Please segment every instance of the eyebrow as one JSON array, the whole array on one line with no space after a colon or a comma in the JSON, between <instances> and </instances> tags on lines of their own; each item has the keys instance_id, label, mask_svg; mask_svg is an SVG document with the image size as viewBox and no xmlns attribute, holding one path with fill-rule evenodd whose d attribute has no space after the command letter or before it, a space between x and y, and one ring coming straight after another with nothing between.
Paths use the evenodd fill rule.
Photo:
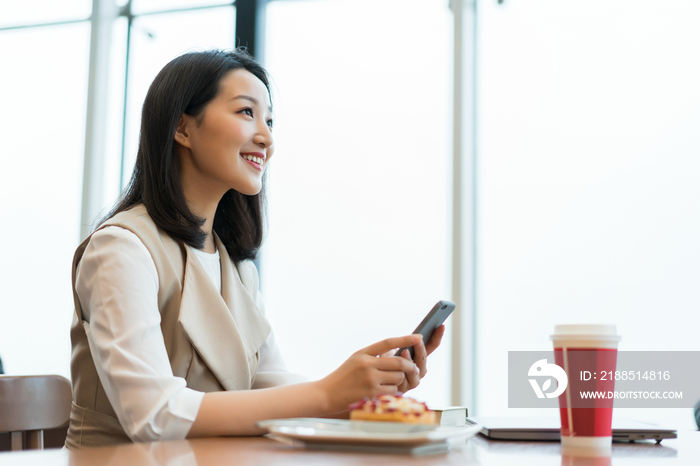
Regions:
<instances>
[{"instance_id":1,"label":"eyebrow","mask_svg":"<svg viewBox=\"0 0 700 466\"><path fill-rule=\"evenodd\" d=\"M245 95L239 95L231 98L230 100L242 99L247 100L251 102L256 105L259 105L259 100L251 96ZM268 105L268 109L271 113L272 111L272 107Z\"/></svg>"}]
</instances>

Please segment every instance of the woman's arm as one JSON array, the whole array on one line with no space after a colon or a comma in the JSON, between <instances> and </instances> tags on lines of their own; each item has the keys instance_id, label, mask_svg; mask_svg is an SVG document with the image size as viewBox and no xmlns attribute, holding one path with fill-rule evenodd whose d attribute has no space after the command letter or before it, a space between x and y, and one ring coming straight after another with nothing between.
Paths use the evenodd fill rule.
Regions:
<instances>
[{"instance_id":1,"label":"woman's arm","mask_svg":"<svg viewBox=\"0 0 700 466\"><path fill-rule=\"evenodd\" d=\"M148 251L136 235L120 227L112 226L96 232L92 237L77 270L76 289L83 312L84 326L97 372L110 402L126 434L134 441L172 440L185 438L197 414L204 394L187 388L184 378L174 376L167 354L160 325L160 315L157 304L158 278L154 263Z\"/></svg>"},{"instance_id":2,"label":"woman's arm","mask_svg":"<svg viewBox=\"0 0 700 466\"><path fill-rule=\"evenodd\" d=\"M349 404L365 396L373 397L383 394L394 394L410 373L413 377L421 371L412 361L401 357L379 356L394 349L421 343L421 334L387 339L369 346L355 353L336 370L321 380L293 385L258 390L206 393L187 438L234 435L257 435L265 432L255 424L262 420L279 418L328 416L346 410Z\"/></svg>"},{"instance_id":3,"label":"woman's arm","mask_svg":"<svg viewBox=\"0 0 700 466\"><path fill-rule=\"evenodd\" d=\"M409 360L392 356L378 357L393 349L417 343L416 352L423 346L419 335L386 340L357 352L335 371L319 381L259 390L209 393L203 394L187 388L185 380L172 374L160 328L160 314L157 308L157 273L147 250L134 234L117 227L109 227L94 234L79 266L76 288L87 321L85 325L97 370L109 399L128 436L136 441L178 439L187 436L254 435L262 432L255 423L265 419L305 416L330 416L344 411L349 404L363 397L394 392L422 370Z\"/></svg>"}]
</instances>

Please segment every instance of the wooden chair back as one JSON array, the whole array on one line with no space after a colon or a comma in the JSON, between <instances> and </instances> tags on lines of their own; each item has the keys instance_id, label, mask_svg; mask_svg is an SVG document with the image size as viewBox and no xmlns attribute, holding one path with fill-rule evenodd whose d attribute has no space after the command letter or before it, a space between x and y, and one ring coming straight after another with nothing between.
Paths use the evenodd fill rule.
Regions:
<instances>
[{"instance_id":1,"label":"wooden chair back","mask_svg":"<svg viewBox=\"0 0 700 466\"><path fill-rule=\"evenodd\" d=\"M43 430L64 426L68 423L71 407L72 398L70 382L65 378L57 375L39 376L0 376L0 432L10 432L11 450L34 449L44 449Z\"/></svg>"}]
</instances>

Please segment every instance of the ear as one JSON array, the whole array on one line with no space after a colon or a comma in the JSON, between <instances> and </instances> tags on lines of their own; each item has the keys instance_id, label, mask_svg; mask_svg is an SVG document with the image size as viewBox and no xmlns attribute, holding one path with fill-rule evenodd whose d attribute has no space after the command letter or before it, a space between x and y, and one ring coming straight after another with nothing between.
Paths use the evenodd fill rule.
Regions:
<instances>
[{"instance_id":1,"label":"ear","mask_svg":"<svg viewBox=\"0 0 700 466\"><path fill-rule=\"evenodd\" d=\"M189 129L191 122L192 117L187 115L183 114L180 119L174 136L174 140L181 145L188 148L191 148L191 144L189 134Z\"/></svg>"}]
</instances>

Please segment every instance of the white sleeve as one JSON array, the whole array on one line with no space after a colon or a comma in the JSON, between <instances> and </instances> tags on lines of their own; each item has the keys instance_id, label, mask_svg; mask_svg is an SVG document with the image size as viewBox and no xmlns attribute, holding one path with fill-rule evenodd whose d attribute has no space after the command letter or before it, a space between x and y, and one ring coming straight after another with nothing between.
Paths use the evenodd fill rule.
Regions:
<instances>
[{"instance_id":1,"label":"white sleeve","mask_svg":"<svg viewBox=\"0 0 700 466\"><path fill-rule=\"evenodd\" d=\"M134 233L113 225L94 233L78 266L76 280L76 291L82 307L85 331L99 378L125 432L134 441L176 440L185 438L199 410L204 394L187 388L185 379L173 375L160 326L160 314L157 303L158 289L158 277L154 262L145 246Z\"/></svg>"},{"instance_id":2,"label":"white sleeve","mask_svg":"<svg viewBox=\"0 0 700 466\"><path fill-rule=\"evenodd\" d=\"M272 330L260 350L260 356L258 368L252 388L256 389L287 385L309 381L305 376L288 371L280 350L276 343L273 330ZM255 299L256 306L265 316L265 308L263 298L259 290L256 290ZM257 270L253 264L255 276L257 279ZM257 286L258 280L254 280Z\"/></svg>"}]
</instances>

